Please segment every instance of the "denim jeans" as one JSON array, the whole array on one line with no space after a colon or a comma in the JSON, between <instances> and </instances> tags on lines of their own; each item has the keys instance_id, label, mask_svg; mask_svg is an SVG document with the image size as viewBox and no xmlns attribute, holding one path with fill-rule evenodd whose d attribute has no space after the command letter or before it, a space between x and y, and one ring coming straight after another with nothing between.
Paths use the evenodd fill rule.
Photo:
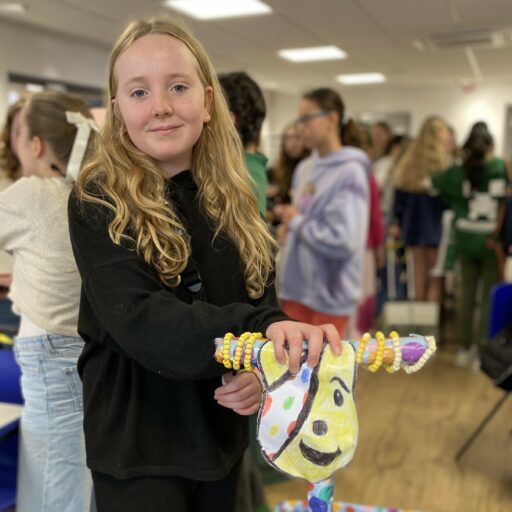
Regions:
<instances>
[{"instance_id":1,"label":"denim jeans","mask_svg":"<svg viewBox=\"0 0 512 512\"><path fill-rule=\"evenodd\" d=\"M17 338L15 342L15 353L22 370L21 384L25 403L21 423L16 512L88 512L95 509L90 471L86 466L83 426L83 409L82 386L77 370L77 360L83 346L82 338L57 335L46 335L33 337Z\"/></svg>"}]
</instances>

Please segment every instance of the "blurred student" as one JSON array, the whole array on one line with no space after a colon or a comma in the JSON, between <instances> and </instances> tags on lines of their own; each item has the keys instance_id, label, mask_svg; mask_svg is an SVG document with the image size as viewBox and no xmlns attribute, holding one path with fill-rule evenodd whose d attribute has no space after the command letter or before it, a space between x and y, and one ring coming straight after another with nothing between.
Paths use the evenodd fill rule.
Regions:
<instances>
[{"instance_id":1,"label":"blurred student","mask_svg":"<svg viewBox=\"0 0 512 512\"><path fill-rule=\"evenodd\" d=\"M283 223L280 227L280 235L285 242L281 265L279 296L283 302L283 309L290 317L315 324L334 323L342 337L345 332L349 317L354 313L361 296L362 280L362 266L368 230L369 205L369 183L370 161L365 152L357 148L345 146L347 140L353 140L360 130L353 120L345 121L345 106L337 91L322 87L305 94L299 104L299 122L305 145L313 151L312 156L300 163L296 171L293 182L293 206L284 206L281 211Z\"/></svg>"},{"instance_id":2,"label":"blurred student","mask_svg":"<svg viewBox=\"0 0 512 512\"><path fill-rule=\"evenodd\" d=\"M77 137L77 124L93 124L86 106L79 98L56 92L43 92L32 95L21 110L17 148L24 176L0 194L0 246L13 256L13 280L10 297L21 317L20 329L15 341L15 354L22 371L21 384L24 403L21 425L16 511L21 512L86 512L93 508L91 475L86 465L83 426L83 402L82 387L77 369L77 361L84 344L77 331L80 290L80 278L70 245L67 216L67 201L73 182L68 176L72 169L71 157L75 142L85 148L88 140ZM75 172L79 170L81 163L78 155L73 163ZM75 119L68 123L69 114Z\"/></svg>"},{"instance_id":3,"label":"blurred student","mask_svg":"<svg viewBox=\"0 0 512 512\"><path fill-rule=\"evenodd\" d=\"M309 156L310 152L306 147L297 124L294 122L287 125L282 132L281 137L279 157L275 166L271 171L271 182L275 185L276 189L273 196L275 204L289 204L291 200L290 192L292 187L292 181L295 170L300 161Z\"/></svg>"},{"instance_id":4,"label":"blurred student","mask_svg":"<svg viewBox=\"0 0 512 512\"><path fill-rule=\"evenodd\" d=\"M425 184L425 179L430 177L436 172L446 169L451 161L449 153L450 135L446 122L438 116L432 116L425 120L416 139L411 143L395 168L395 185L394 216L405 244L412 252L414 283L414 299L420 301L431 301L441 303L442 283L441 278L432 276L431 271L435 265L437 257L437 249L441 236L441 218L444 207L439 197L435 197L428 193ZM392 232L398 234L395 228Z\"/></svg>"},{"instance_id":5,"label":"blurred student","mask_svg":"<svg viewBox=\"0 0 512 512\"><path fill-rule=\"evenodd\" d=\"M504 161L493 156L494 147L493 138L487 130L477 130L470 134L464 146L464 159L462 165L455 165L443 172L432 175L432 186L440 192L441 197L455 213L455 250L461 266L461 285L458 336L461 347L454 362L460 366L472 365L479 369L478 347L486 339L488 322L490 288L500 280L497 256L500 209L505 196L507 173ZM480 302L480 307L477 330L473 328L474 320L477 316L477 306ZM477 289L481 289L481 300L477 300Z\"/></svg>"},{"instance_id":6,"label":"blurred student","mask_svg":"<svg viewBox=\"0 0 512 512\"><path fill-rule=\"evenodd\" d=\"M20 112L24 104L24 100L19 100L9 107L6 118L5 124L0 134L0 192L4 190L18 179L21 175L21 168L17 152L17 142L19 135L19 124ZM15 326L18 322L16 316L11 313L11 303L6 297L11 284L12 261L10 256L4 251L0 251L0 315L2 324Z\"/></svg>"},{"instance_id":7,"label":"blurred student","mask_svg":"<svg viewBox=\"0 0 512 512\"><path fill-rule=\"evenodd\" d=\"M267 157L260 152L260 142L261 130L266 114L266 106L263 94L257 83L246 72L233 72L219 75L219 81L224 91L230 112L243 146L245 163L255 185L260 213L266 218L266 198L268 183L266 171Z\"/></svg>"}]
</instances>

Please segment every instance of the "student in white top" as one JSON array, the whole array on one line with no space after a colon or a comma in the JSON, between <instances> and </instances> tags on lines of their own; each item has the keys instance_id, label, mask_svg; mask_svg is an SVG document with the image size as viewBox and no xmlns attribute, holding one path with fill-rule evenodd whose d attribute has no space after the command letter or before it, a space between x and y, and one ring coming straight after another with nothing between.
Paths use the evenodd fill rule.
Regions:
<instances>
[{"instance_id":1,"label":"student in white top","mask_svg":"<svg viewBox=\"0 0 512 512\"><path fill-rule=\"evenodd\" d=\"M16 356L22 370L22 390L25 402L21 423L17 500L17 512L85 512L94 509L91 476L86 466L83 433L82 386L75 366L84 344L76 331L80 293L80 278L73 256L69 239L67 216L67 202L72 183L69 173L78 171L87 143L86 138L92 124L87 106L79 98L56 92L42 92L32 96L21 111L18 152L24 176L0 194L0 247L13 255L13 279L10 294L15 309L21 316L20 330L15 341Z\"/></svg>"}]
</instances>

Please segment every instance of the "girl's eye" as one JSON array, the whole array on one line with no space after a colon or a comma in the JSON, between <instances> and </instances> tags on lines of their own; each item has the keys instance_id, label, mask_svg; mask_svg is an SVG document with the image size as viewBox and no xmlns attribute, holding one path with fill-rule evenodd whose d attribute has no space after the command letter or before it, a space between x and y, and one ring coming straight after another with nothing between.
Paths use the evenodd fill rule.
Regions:
<instances>
[{"instance_id":1,"label":"girl's eye","mask_svg":"<svg viewBox=\"0 0 512 512\"><path fill-rule=\"evenodd\" d=\"M146 94L144 90L136 90L132 92L131 96L138 98L141 98Z\"/></svg>"},{"instance_id":2,"label":"girl's eye","mask_svg":"<svg viewBox=\"0 0 512 512\"><path fill-rule=\"evenodd\" d=\"M173 86L172 85L172 90L176 92L183 92L188 88L183 84L177 84Z\"/></svg>"},{"instance_id":3,"label":"girl's eye","mask_svg":"<svg viewBox=\"0 0 512 512\"><path fill-rule=\"evenodd\" d=\"M337 388L334 392L333 397L334 402L336 406L340 407L343 403L343 396L340 390L338 389Z\"/></svg>"}]
</instances>

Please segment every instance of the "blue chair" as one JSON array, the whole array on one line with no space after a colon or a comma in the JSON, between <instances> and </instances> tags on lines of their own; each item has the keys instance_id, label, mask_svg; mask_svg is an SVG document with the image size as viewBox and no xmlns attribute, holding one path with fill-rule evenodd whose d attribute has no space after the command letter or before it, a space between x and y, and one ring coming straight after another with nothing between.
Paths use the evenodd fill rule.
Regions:
<instances>
[{"instance_id":1,"label":"blue chair","mask_svg":"<svg viewBox=\"0 0 512 512\"><path fill-rule=\"evenodd\" d=\"M15 422L2 428L0 434L0 511L12 510L15 506L16 490L16 481L18 450L18 422ZM20 386L20 369L14 358L14 352L10 347L0 348L0 401L9 403L22 404L23 402Z\"/></svg>"},{"instance_id":2,"label":"blue chair","mask_svg":"<svg viewBox=\"0 0 512 512\"><path fill-rule=\"evenodd\" d=\"M506 283L495 286L491 291L491 304L489 316L488 337L491 338L498 334L503 329L512 323L512 283Z\"/></svg>"},{"instance_id":3,"label":"blue chair","mask_svg":"<svg viewBox=\"0 0 512 512\"><path fill-rule=\"evenodd\" d=\"M488 338L491 339L497 335L502 330L512 324L512 283L497 285L491 290L488 331ZM460 449L455 456L455 460L459 461L460 459L480 434L489 422L499 410L508 398L510 393L505 391L498 401Z\"/></svg>"},{"instance_id":4,"label":"blue chair","mask_svg":"<svg viewBox=\"0 0 512 512\"><path fill-rule=\"evenodd\" d=\"M0 348L0 401L3 402L22 404L23 400L21 392L20 383L21 372L19 366L15 360L14 353L10 347L6 347L5 349Z\"/></svg>"}]
</instances>

